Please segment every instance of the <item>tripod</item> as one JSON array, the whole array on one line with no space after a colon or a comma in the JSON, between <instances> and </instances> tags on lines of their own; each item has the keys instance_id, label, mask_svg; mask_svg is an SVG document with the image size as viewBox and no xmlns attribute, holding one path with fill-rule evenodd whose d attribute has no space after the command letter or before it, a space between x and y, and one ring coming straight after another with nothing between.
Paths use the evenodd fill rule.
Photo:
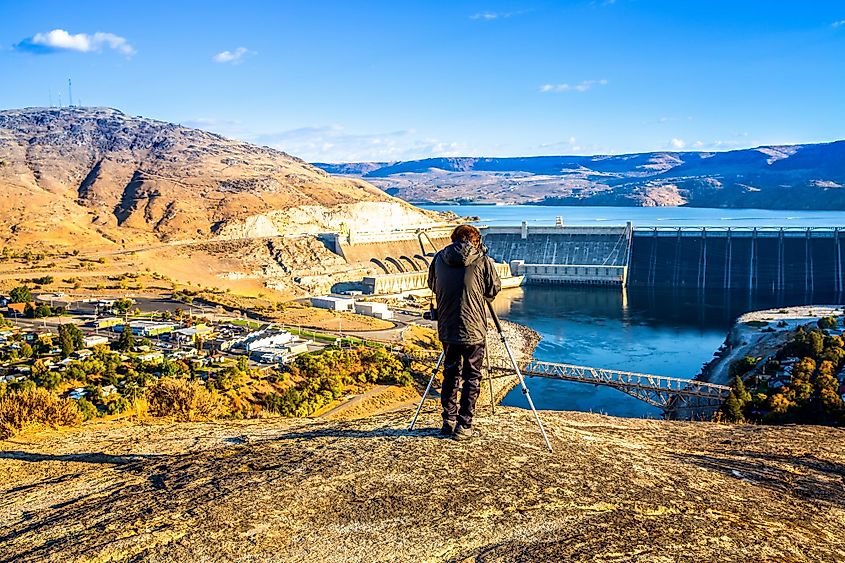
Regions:
<instances>
[{"instance_id":1,"label":"tripod","mask_svg":"<svg viewBox=\"0 0 845 563\"><path fill-rule=\"evenodd\" d=\"M533 402L523 376L515 359L505 336L500 322L490 302L487 302L489 313L490 311L495 326L510 362L518 378L522 392L525 396L539 428L545 443L551 453L553 450ZM444 360L445 350L440 355L409 427L409 430L413 430L419 414L431 388L435 377L440 367ZM491 388L491 404L492 402L492 378L490 378ZM488 377L489 375L489 365L488 367Z\"/></svg>"}]
</instances>

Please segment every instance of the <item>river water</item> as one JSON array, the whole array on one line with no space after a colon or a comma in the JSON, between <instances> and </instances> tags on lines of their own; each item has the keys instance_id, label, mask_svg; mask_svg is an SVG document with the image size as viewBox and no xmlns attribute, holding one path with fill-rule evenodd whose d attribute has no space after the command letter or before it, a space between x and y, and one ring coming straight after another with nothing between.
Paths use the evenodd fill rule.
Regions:
<instances>
[{"instance_id":1,"label":"river water","mask_svg":"<svg viewBox=\"0 0 845 563\"><path fill-rule=\"evenodd\" d=\"M719 347L737 316L751 310L809 303L824 304L841 304L841 296L815 294L811 296L719 291L635 289L528 286L503 291L495 303L499 316L530 327L542 336L534 356L541 360L593 366L687 378L694 377ZM779 226L790 227L845 226L845 212L729 209L505 206L424 206L430 209L455 212L459 215L479 217L479 225L517 225L524 220L537 225L552 225L557 215L570 225L622 225L631 220L635 226ZM527 382L536 405L542 409L590 411L628 417L660 417L658 409L612 388L530 377ZM505 405L528 406L520 390L516 388L502 400Z\"/></svg>"}]
</instances>

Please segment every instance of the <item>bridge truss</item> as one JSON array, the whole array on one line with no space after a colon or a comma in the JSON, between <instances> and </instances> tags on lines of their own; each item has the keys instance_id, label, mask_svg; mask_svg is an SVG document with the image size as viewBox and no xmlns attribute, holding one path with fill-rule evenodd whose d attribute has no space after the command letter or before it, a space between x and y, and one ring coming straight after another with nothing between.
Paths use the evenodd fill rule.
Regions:
<instances>
[{"instance_id":1,"label":"bridge truss","mask_svg":"<svg viewBox=\"0 0 845 563\"><path fill-rule=\"evenodd\" d=\"M694 380L617 370L542 361L532 359L518 363L523 375L530 377L541 377L613 387L631 396L663 410L665 416L672 417L683 413L693 415L692 411L712 412L724 402L730 391L730 387ZM505 358L490 358L490 369L500 373L512 372L513 368ZM438 353L425 351L426 359L435 359ZM423 359L421 353L416 353L417 359Z\"/></svg>"}]
</instances>

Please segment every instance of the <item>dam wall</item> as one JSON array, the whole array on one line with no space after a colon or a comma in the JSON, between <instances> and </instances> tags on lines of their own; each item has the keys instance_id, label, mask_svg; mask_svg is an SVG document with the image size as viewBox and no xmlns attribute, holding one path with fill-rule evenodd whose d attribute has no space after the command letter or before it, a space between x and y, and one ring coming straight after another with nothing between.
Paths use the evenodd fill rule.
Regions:
<instances>
[{"instance_id":1,"label":"dam wall","mask_svg":"<svg viewBox=\"0 0 845 563\"><path fill-rule=\"evenodd\" d=\"M424 271L393 274L384 274L364 277L363 282L364 288L364 292L368 294L383 295L397 294L409 291L424 289L428 289L428 269ZM512 279L511 269L509 265L497 263L495 266L498 274L503 281L503 286L507 286L507 280Z\"/></svg>"},{"instance_id":2,"label":"dam wall","mask_svg":"<svg viewBox=\"0 0 845 563\"><path fill-rule=\"evenodd\" d=\"M559 224L555 226L530 226L524 223L517 227L486 227L481 229L484 241L490 255L495 261L509 263L513 274L525 276L525 283L548 284L577 284L626 286L633 228L630 223L623 227L572 227Z\"/></svg>"},{"instance_id":3,"label":"dam wall","mask_svg":"<svg viewBox=\"0 0 845 563\"><path fill-rule=\"evenodd\" d=\"M349 263L369 263L378 271L388 274L399 274L426 271L432 257L436 251L450 243L451 225L426 229L415 229L378 232L366 232L330 233L321 238L328 248L345 259Z\"/></svg>"},{"instance_id":4,"label":"dam wall","mask_svg":"<svg viewBox=\"0 0 845 563\"><path fill-rule=\"evenodd\" d=\"M628 280L631 286L648 287L682 287L703 289L739 289L810 293L814 291L837 293L845 291L845 278L843 270L845 259L845 245L842 231L838 228L787 229L783 228L653 228L634 230Z\"/></svg>"}]
</instances>

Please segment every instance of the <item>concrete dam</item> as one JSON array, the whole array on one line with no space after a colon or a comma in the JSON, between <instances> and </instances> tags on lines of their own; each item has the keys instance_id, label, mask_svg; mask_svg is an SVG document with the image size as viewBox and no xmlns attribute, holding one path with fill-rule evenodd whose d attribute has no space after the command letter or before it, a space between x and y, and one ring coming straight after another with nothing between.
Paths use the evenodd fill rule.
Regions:
<instances>
[{"instance_id":1,"label":"concrete dam","mask_svg":"<svg viewBox=\"0 0 845 563\"><path fill-rule=\"evenodd\" d=\"M785 228L663 228L657 227L635 228L630 223L624 227L535 227L524 224L518 227L490 227L482 230L490 255L497 261L509 263L513 272L525 276L525 283L578 284L648 287L676 287L704 289L742 289L808 293L814 291L836 293L845 291L845 272L843 268L845 244L840 228L789 229Z\"/></svg>"},{"instance_id":2,"label":"concrete dam","mask_svg":"<svg viewBox=\"0 0 845 563\"><path fill-rule=\"evenodd\" d=\"M845 242L840 228L771 228L635 227L631 224L603 227L565 226L560 221L554 226L498 226L481 228L484 242L506 286L524 284L578 284L621 287L665 287L811 293L840 293L845 291ZM452 224L432 228L380 233L362 233L332 234L325 244L348 261L369 264L375 273L363 279L364 292L374 294L394 294L426 288L426 271L435 252L448 244Z\"/></svg>"}]
</instances>

